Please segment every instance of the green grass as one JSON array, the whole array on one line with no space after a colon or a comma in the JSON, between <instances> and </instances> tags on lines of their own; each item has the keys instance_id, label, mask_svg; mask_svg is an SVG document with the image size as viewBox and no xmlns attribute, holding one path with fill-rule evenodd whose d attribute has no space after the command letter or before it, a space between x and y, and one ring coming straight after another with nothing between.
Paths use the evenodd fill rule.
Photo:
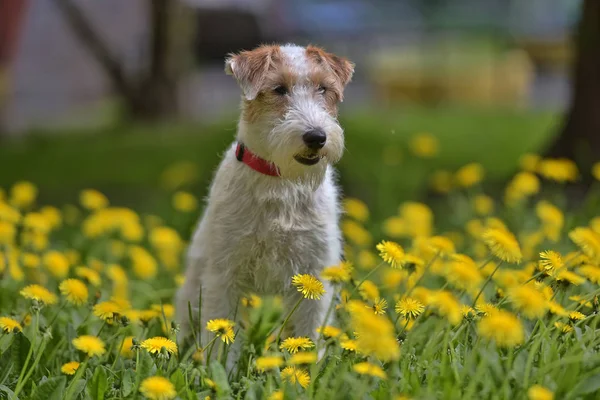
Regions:
<instances>
[{"instance_id":1,"label":"green grass","mask_svg":"<svg viewBox=\"0 0 600 400\"><path fill-rule=\"evenodd\" d=\"M346 193L360 197L378 209L396 204L399 200L423 196L426 187L428 173L435 168L445 168L453 170L470 161L482 162L491 181L501 181L514 171L517 159L523 152L540 150L552 135L557 118L555 114L496 110L492 111L442 108L437 110L416 108L396 111L380 111L368 110L343 114L342 123L346 132L346 153L339 165L341 183ZM207 126L182 123L116 128L93 132L37 132L22 140L4 142L0 143L0 187L7 187L17 180L28 179L40 185L47 200L51 202L60 202L72 197L83 187L97 187L123 203L139 206L155 200L160 175L166 167L177 161L188 160L197 163L200 179L193 189L196 194L203 195L222 152L234 138L236 121L234 116L227 120ZM420 132L430 132L440 140L441 154L436 159L425 162L411 157L405 146L410 136ZM399 164L390 166L383 162L384 149L390 146L398 147L402 154Z\"/></svg>"}]
</instances>

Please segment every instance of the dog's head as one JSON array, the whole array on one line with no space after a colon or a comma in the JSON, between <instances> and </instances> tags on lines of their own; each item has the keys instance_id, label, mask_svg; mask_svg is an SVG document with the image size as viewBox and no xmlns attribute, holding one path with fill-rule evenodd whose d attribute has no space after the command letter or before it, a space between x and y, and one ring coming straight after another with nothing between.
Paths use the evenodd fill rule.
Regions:
<instances>
[{"instance_id":1,"label":"dog's head","mask_svg":"<svg viewBox=\"0 0 600 400\"><path fill-rule=\"evenodd\" d=\"M322 175L328 163L335 163L341 158L344 146L343 131L337 120L337 105L342 101L344 88L351 79L354 67L351 62L314 46L302 47L291 45L280 46L274 45L261 47L230 56L226 61L226 72L236 78L243 92L242 109L239 133L240 139L259 156L277 165L283 177L296 178L308 175Z\"/></svg>"}]
</instances>

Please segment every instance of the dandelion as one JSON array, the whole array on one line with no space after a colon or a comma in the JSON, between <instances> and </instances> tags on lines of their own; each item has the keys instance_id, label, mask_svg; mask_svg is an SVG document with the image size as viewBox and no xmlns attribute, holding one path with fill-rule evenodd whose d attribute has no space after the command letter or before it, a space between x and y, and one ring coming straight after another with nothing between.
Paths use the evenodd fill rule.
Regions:
<instances>
[{"instance_id":1,"label":"dandelion","mask_svg":"<svg viewBox=\"0 0 600 400\"><path fill-rule=\"evenodd\" d=\"M176 343L171 340L160 336L155 337L144 340L141 344L141 347L147 351L152 354L160 353L163 347L170 354L177 353L178 349Z\"/></svg>"},{"instance_id":2,"label":"dandelion","mask_svg":"<svg viewBox=\"0 0 600 400\"><path fill-rule=\"evenodd\" d=\"M395 305L395 311L406 319L415 319L424 312L425 306L421 302L413 298L407 297L399 300Z\"/></svg>"},{"instance_id":3,"label":"dandelion","mask_svg":"<svg viewBox=\"0 0 600 400\"><path fill-rule=\"evenodd\" d=\"M387 241L381 241L376 247L379 252L380 257L392 267L395 268L400 268L403 262L405 254L401 246L395 242Z\"/></svg>"},{"instance_id":4,"label":"dandelion","mask_svg":"<svg viewBox=\"0 0 600 400\"><path fill-rule=\"evenodd\" d=\"M521 250L518 242L512 233L501 229L493 229L493 228L485 231L481 237L494 256L504 261L511 263L520 263L522 256Z\"/></svg>"},{"instance_id":5,"label":"dandelion","mask_svg":"<svg viewBox=\"0 0 600 400\"><path fill-rule=\"evenodd\" d=\"M11 189L10 196L10 203L14 206L20 209L24 209L30 207L35 202L38 192L37 187L30 182L25 181L21 181L14 184Z\"/></svg>"},{"instance_id":6,"label":"dandelion","mask_svg":"<svg viewBox=\"0 0 600 400\"><path fill-rule=\"evenodd\" d=\"M600 234L596 233L592 229L585 227L579 227L572 230L569 234L570 239L578 246L585 255L596 261L600 260Z\"/></svg>"},{"instance_id":7,"label":"dandelion","mask_svg":"<svg viewBox=\"0 0 600 400\"><path fill-rule=\"evenodd\" d=\"M333 283L341 283L348 282L351 277L351 267L348 262L343 262L338 265L324 268L321 273L321 277L325 280L329 281Z\"/></svg>"},{"instance_id":8,"label":"dandelion","mask_svg":"<svg viewBox=\"0 0 600 400\"><path fill-rule=\"evenodd\" d=\"M0 317L0 329L6 333L20 332L22 331L22 327L20 323L13 319L8 317Z\"/></svg>"},{"instance_id":9,"label":"dandelion","mask_svg":"<svg viewBox=\"0 0 600 400\"><path fill-rule=\"evenodd\" d=\"M354 300L348 303L348 308L351 319L351 326L356 334L357 338L356 349L363 354L372 355L383 361L395 360L399 358L400 350L396 340L394 326L387 318L375 314L366 309L365 304L359 301Z\"/></svg>"},{"instance_id":10,"label":"dandelion","mask_svg":"<svg viewBox=\"0 0 600 400\"><path fill-rule=\"evenodd\" d=\"M519 161L519 165L522 170L529 172L536 172L537 170L537 166L542 158L539 155L530 153L525 153L520 157Z\"/></svg>"},{"instance_id":11,"label":"dandelion","mask_svg":"<svg viewBox=\"0 0 600 400\"><path fill-rule=\"evenodd\" d=\"M336 327L331 326L327 325L329 326L320 327L316 329L316 332L322 335L326 338L335 338L339 337L342 333L342 330Z\"/></svg>"},{"instance_id":12,"label":"dandelion","mask_svg":"<svg viewBox=\"0 0 600 400\"><path fill-rule=\"evenodd\" d=\"M409 142L409 146L413 154L418 157L425 158L433 158L438 154L439 150L439 142L437 138L433 135L429 133L418 133L411 138Z\"/></svg>"},{"instance_id":13,"label":"dandelion","mask_svg":"<svg viewBox=\"0 0 600 400\"><path fill-rule=\"evenodd\" d=\"M108 207L109 202L105 195L98 191L93 189L88 189L80 192L79 200L82 207L88 210L93 211Z\"/></svg>"},{"instance_id":14,"label":"dandelion","mask_svg":"<svg viewBox=\"0 0 600 400\"><path fill-rule=\"evenodd\" d=\"M257 358L255 363L256 367L259 371L265 371L279 368L285 363L282 357L278 355L274 356L265 356Z\"/></svg>"},{"instance_id":15,"label":"dandelion","mask_svg":"<svg viewBox=\"0 0 600 400\"><path fill-rule=\"evenodd\" d=\"M537 172L546 179L561 183L577 180L578 175L578 171L577 167L573 161L564 158L558 159L547 158L540 161L538 165Z\"/></svg>"},{"instance_id":16,"label":"dandelion","mask_svg":"<svg viewBox=\"0 0 600 400\"><path fill-rule=\"evenodd\" d=\"M169 400L173 399L177 396L177 392L173 384L166 378L159 376L153 376L142 380L139 391L147 398L153 400Z\"/></svg>"},{"instance_id":17,"label":"dandelion","mask_svg":"<svg viewBox=\"0 0 600 400\"><path fill-rule=\"evenodd\" d=\"M569 333L573 331L573 327L571 325L563 323L559 321L558 321L554 323L555 328L559 330L564 334Z\"/></svg>"},{"instance_id":18,"label":"dandelion","mask_svg":"<svg viewBox=\"0 0 600 400\"><path fill-rule=\"evenodd\" d=\"M129 358L133 357L134 353L133 352L133 341L134 337L132 336L128 336L123 339L121 346L119 350L120 354L124 357Z\"/></svg>"},{"instance_id":19,"label":"dandelion","mask_svg":"<svg viewBox=\"0 0 600 400\"><path fill-rule=\"evenodd\" d=\"M574 273L570 271L564 270L560 270L556 276L557 277L555 277L557 281L575 285L575 286L579 286L585 282L585 279Z\"/></svg>"},{"instance_id":20,"label":"dandelion","mask_svg":"<svg viewBox=\"0 0 600 400\"><path fill-rule=\"evenodd\" d=\"M294 384L298 383L301 387L306 388L310 383L310 377L307 371L293 366L285 367L281 372L281 376L282 380L290 383Z\"/></svg>"},{"instance_id":21,"label":"dandelion","mask_svg":"<svg viewBox=\"0 0 600 400\"><path fill-rule=\"evenodd\" d=\"M80 363L76 361L71 361L62 365L61 370L62 373L68 375L74 375L80 365Z\"/></svg>"},{"instance_id":22,"label":"dandelion","mask_svg":"<svg viewBox=\"0 0 600 400\"><path fill-rule=\"evenodd\" d=\"M294 365L305 365L314 364L317 360L317 354L313 352L299 352L294 354L290 357L289 364Z\"/></svg>"},{"instance_id":23,"label":"dandelion","mask_svg":"<svg viewBox=\"0 0 600 400\"><path fill-rule=\"evenodd\" d=\"M456 183L460 186L464 188L468 188L476 185L482 181L484 176L484 170L480 163L470 163L460 168L455 174L454 179Z\"/></svg>"},{"instance_id":24,"label":"dandelion","mask_svg":"<svg viewBox=\"0 0 600 400\"><path fill-rule=\"evenodd\" d=\"M232 343L235 339L235 335L233 330L234 322L230 320L224 319L214 319L208 321L206 327L207 330L214 333L221 338L222 341L228 344Z\"/></svg>"},{"instance_id":25,"label":"dandelion","mask_svg":"<svg viewBox=\"0 0 600 400\"><path fill-rule=\"evenodd\" d=\"M65 255L57 251L48 251L43 257L43 262L45 266L50 272L54 277L60 278L64 278L68 274L69 266L69 261Z\"/></svg>"},{"instance_id":26,"label":"dandelion","mask_svg":"<svg viewBox=\"0 0 600 400\"><path fill-rule=\"evenodd\" d=\"M508 311L498 310L482 318L478 325L478 331L481 336L486 339L495 341L498 346L503 347L513 347L524 342L524 332L523 327L519 319Z\"/></svg>"},{"instance_id":27,"label":"dandelion","mask_svg":"<svg viewBox=\"0 0 600 400\"><path fill-rule=\"evenodd\" d=\"M490 197L486 195L476 195L473 200L473 208L476 214L480 216L486 216L492 214L494 210L494 200Z\"/></svg>"},{"instance_id":28,"label":"dandelion","mask_svg":"<svg viewBox=\"0 0 600 400\"><path fill-rule=\"evenodd\" d=\"M370 270L376 267L378 260L376 255L370 251L366 250L361 250L358 254L357 258L357 262L359 266L366 270Z\"/></svg>"},{"instance_id":29,"label":"dandelion","mask_svg":"<svg viewBox=\"0 0 600 400\"><path fill-rule=\"evenodd\" d=\"M403 202L399 208L399 214L405 224L405 235L412 238L419 237L427 237L431 235L433 228L433 213L430 207L425 204L418 202Z\"/></svg>"},{"instance_id":30,"label":"dandelion","mask_svg":"<svg viewBox=\"0 0 600 400\"><path fill-rule=\"evenodd\" d=\"M271 394L268 398L268 400L284 400L284 394L281 390L277 390L272 393Z\"/></svg>"},{"instance_id":31,"label":"dandelion","mask_svg":"<svg viewBox=\"0 0 600 400\"><path fill-rule=\"evenodd\" d=\"M542 224L542 232L550 241L557 242L560 238L564 223L564 216L561 210L557 207L546 201L540 201L536 207L536 213Z\"/></svg>"},{"instance_id":32,"label":"dandelion","mask_svg":"<svg viewBox=\"0 0 600 400\"><path fill-rule=\"evenodd\" d=\"M343 207L346 214L350 217L358 221L363 223L367 221L369 217L369 210L366 204L359 199L351 198L346 198L343 202Z\"/></svg>"},{"instance_id":33,"label":"dandelion","mask_svg":"<svg viewBox=\"0 0 600 400\"><path fill-rule=\"evenodd\" d=\"M88 335L84 335L76 338L72 340L72 343L75 348L85 353L90 357L99 356L103 355L106 351L104 342L100 338L93 336Z\"/></svg>"},{"instance_id":34,"label":"dandelion","mask_svg":"<svg viewBox=\"0 0 600 400\"><path fill-rule=\"evenodd\" d=\"M77 279L68 279L61 282L59 286L59 290L66 298L68 302L74 305L83 305L87 301L88 297L88 290L85 284L81 281Z\"/></svg>"},{"instance_id":35,"label":"dandelion","mask_svg":"<svg viewBox=\"0 0 600 400\"><path fill-rule=\"evenodd\" d=\"M58 302L58 297L53 293L52 293L45 288L41 286L36 284L31 285L27 286L20 291L21 296L25 298L35 300L50 305L54 304Z\"/></svg>"},{"instance_id":36,"label":"dandelion","mask_svg":"<svg viewBox=\"0 0 600 400\"><path fill-rule=\"evenodd\" d=\"M600 162L596 162L592 167L591 172L592 172L592 176L597 180L600 181Z\"/></svg>"},{"instance_id":37,"label":"dandelion","mask_svg":"<svg viewBox=\"0 0 600 400\"><path fill-rule=\"evenodd\" d=\"M195 196L190 193L182 191L177 191L179 192L174 193L172 199L172 205L175 210L186 213L193 212L198 206L198 201Z\"/></svg>"},{"instance_id":38,"label":"dandelion","mask_svg":"<svg viewBox=\"0 0 600 400\"><path fill-rule=\"evenodd\" d=\"M461 306L457 299L453 296L451 292L445 291L438 291L433 293L430 303L431 307L441 316L447 319L452 325L456 325L461 322L462 318Z\"/></svg>"},{"instance_id":39,"label":"dandelion","mask_svg":"<svg viewBox=\"0 0 600 400\"><path fill-rule=\"evenodd\" d=\"M571 321L574 322L579 321L585 319L585 315L583 313L576 311L571 311L573 312L569 312L568 316Z\"/></svg>"},{"instance_id":40,"label":"dandelion","mask_svg":"<svg viewBox=\"0 0 600 400\"><path fill-rule=\"evenodd\" d=\"M437 170L431 175L430 180L430 185L433 190L438 193L443 194L449 193L452 189L453 185L453 180L452 173L448 171L442 170Z\"/></svg>"},{"instance_id":41,"label":"dandelion","mask_svg":"<svg viewBox=\"0 0 600 400\"><path fill-rule=\"evenodd\" d=\"M548 272L555 271L562 269L564 265L561 254L555 251L550 250L548 251L544 251L540 253L540 259L539 264L544 270Z\"/></svg>"},{"instance_id":42,"label":"dandelion","mask_svg":"<svg viewBox=\"0 0 600 400\"><path fill-rule=\"evenodd\" d=\"M580 267L579 267L577 271L591 282L598 284L600 283L600 268L592 265L584 265Z\"/></svg>"},{"instance_id":43,"label":"dandelion","mask_svg":"<svg viewBox=\"0 0 600 400\"><path fill-rule=\"evenodd\" d=\"M452 256L452 260L449 265L446 277L449 283L458 288L467 290L479 287L480 283L483 281L483 277L474 261L468 256L460 254L456 254Z\"/></svg>"},{"instance_id":44,"label":"dandelion","mask_svg":"<svg viewBox=\"0 0 600 400\"><path fill-rule=\"evenodd\" d=\"M507 294L514 307L526 317L531 319L540 318L546 313L548 306L546 299L542 293L536 289L534 285L525 285L521 286L516 286L509 289Z\"/></svg>"},{"instance_id":45,"label":"dandelion","mask_svg":"<svg viewBox=\"0 0 600 400\"><path fill-rule=\"evenodd\" d=\"M367 375L375 377L382 379L386 379L387 377L385 373L382 368L377 365L367 362L362 362L354 365L353 368L354 371L362 375Z\"/></svg>"},{"instance_id":46,"label":"dandelion","mask_svg":"<svg viewBox=\"0 0 600 400\"><path fill-rule=\"evenodd\" d=\"M368 300L373 302L377 301L380 297L379 290L376 284L370 280L366 280L362 282L359 288L359 293L363 299Z\"/></svg>"},{"instance_id":47,"label":"dandelion","mask_svg":"<svg viewBox=\"0 0 600 400\"><path fill-rule=\"evenodd\" d=\"M302 293L303 297L307 299L315 299L319 300L325 292L324 288L323 283L313 276L308 274L296 274L292 279L292 284L296 287L298 291Z\"/></svg>"},{"instance_id":48,"label":"dandelion","mask_svg":"<svg viewBox=\"0 0 600 400\"><path fill-rule=\"evenodd\" d=\"M554 396L553 392L546 388L539 385L534 385L528 389L527 395L529 400L553 400Z\"/></svg>"},{"instance_id":49,"label":"dandelion","mask_svg":"<svg viewBox=\"0 0 600 400\"><path fill-rule=\"evenodd\" d=\"M376 301L371 308L372 308L373 312L378 315L384 315L388 306L388 304L386 300L382 298L380 298L376 300Z\"/></svg>"},{"instance_id":50,"label":"dandelion","mask_svg":"<svg viewBox=\"0 0 600 400\"><path fill-rule=\"evenodd\" d=\"M291 337L284 340L280 345L280 349L286 350L291 354L296 353L301 350L307 350L314 347L312 340L307 337Z\"/></svg>"},{"instance_id":51,"label":"dandelion","mask_svg":"<svg viewBox=\"0 0 600 400\"><path fill-rule=\"evenodd\" d=\"M97 271L87 267L78 267L76 268L75 269L75 275L81 278L86 280L92 285L98 288L101 284L101 280L100 276Z\"/></svg>"},{"instance_id":52,"label":"dandelion","mask_svg":"<svg viewBox=\"0 0 600 400\"><path fill-rule=\"evenodd\" d=\"M568 312L558 303L554 301L548 301L548 306L549 312L555 315L562 316L567 316Z\"/></svg>"},{"instance_id":53,"label":"dandelion","mask_svg":"<svg viewBox=\"0 0 600 400\"><path fill-rule=\"evenodd\" d=\"M345 350L348 351L352 352L356 352L358 344L356 340L350 339L347 339L340 341L340 347Z\"/></svg>"},{"instance_id":54,"label":"dandelion","mask_svg":"<svg viewBox=\"0 0 600 400\"><path fill-rule=\"evenodd\" d=\"M110 323L116 318L121 315L123 311L121 307L117 303L113 301L105 301L95 305L93 308L93 314L99 318Z\"/></svg>"},{"instance_id":55,"label":"dandelion","mask_svg":"<svg viewBox=\"0 0 600 400\"><path fill-rule=\"evenodd\" d=\"M534 195L540 191L540 182L536 175L530 172L520 172L510 181L506 188L505 195L505 199L508 204L511 205Z\"/></svg>"},{"instance_id":56,"label":"dandelion","mask_svg":"<svg viewBox=\"0 0 600 400\"><path fill-rule=\"evenodd\" d=\"M436 253L441 254L448 255L452 255L455 251L454 243L449 239L445 237L441 236L433 236L428 239L428 247Z\"/></svg>"},{"instance_id":57,"label":"dandelion","mask_svg":"<svg viewBox=\"0 0 600 400\"><path fill-rule=\"evenodd\" d=\"M357 222L352 220L346 220L341 223L341 229L345 237L351 242L360 247L364 247L369 245L372 241L372 237L369 231L368 231L361 225Z\"/></svg>"}]
</instances>

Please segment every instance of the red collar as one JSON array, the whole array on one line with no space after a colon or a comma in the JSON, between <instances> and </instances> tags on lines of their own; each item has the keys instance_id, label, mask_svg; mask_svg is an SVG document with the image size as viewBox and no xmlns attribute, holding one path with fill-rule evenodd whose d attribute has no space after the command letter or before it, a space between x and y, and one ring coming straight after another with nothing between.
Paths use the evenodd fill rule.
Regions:
<instances>
[{"instance_id":1,"label":"red collar","mask_svg":"<svg viewBox=\"0 0 600 400\"><path fill-rule=\"evenodd\" d=\"M279 168L272 163L259 157L246 148L242 143L238 142L235 153L237 160L244 163L254 170L263 174L270 176L280 176Z\"/></svg>"}]
</instances>

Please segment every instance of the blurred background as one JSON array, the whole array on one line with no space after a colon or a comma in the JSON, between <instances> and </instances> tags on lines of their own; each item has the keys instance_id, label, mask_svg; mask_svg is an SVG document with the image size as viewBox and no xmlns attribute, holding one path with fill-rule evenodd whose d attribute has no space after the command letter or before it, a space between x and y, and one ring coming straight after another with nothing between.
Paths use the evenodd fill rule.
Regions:
<instances>
[{"instance_id":1,"label":"blurred background","mask_svg":"<svg viewBox=\"0 0 600 400\"><path fill-rule=\"evenodd\" d=\"M42 200L51 203L75 202L78 190L94 187L106 193L113 203L149 210L169 201L169 193L182 188L202 197L221 154L234 137L240 96L236 82L222 71L225 54L277 41L320 45L357 63L354 81L349 86L339 115L346 131L347 152L339 166L344 193L363 199L375 211L388 216L402 200L434 196L430 183L468 163L479 162L484 167L492 193L517 170L519 157L528 152L576 159L584 169L600 158L600 2L591 0L51 0L0 0L0 186L6 189L16 181L29 180L39 185Z\"/></svg>"}]
</instances>

